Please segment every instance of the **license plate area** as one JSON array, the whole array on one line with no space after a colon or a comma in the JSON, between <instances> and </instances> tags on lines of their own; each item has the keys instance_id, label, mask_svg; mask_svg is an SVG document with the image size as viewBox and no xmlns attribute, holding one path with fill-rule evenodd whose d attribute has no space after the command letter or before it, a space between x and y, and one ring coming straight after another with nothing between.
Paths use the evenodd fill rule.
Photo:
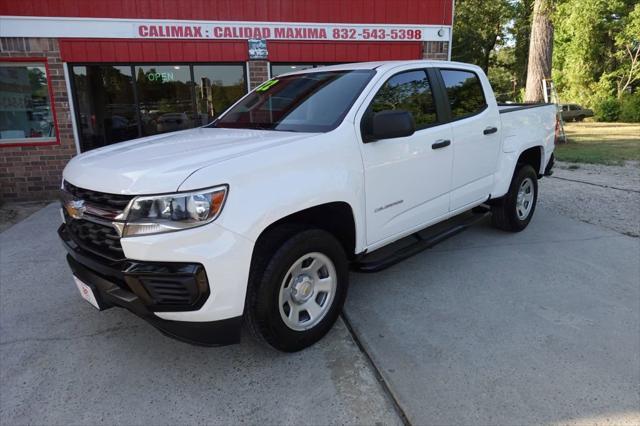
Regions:
<instances>
[{"instance_id":1,"label":"license plate area","mask_svg":"<svg viewBox=\"0 0 640 426\"><path fill-rule=\"evenodd\" d=\"M79 291L82 298L88 302L94 307L99 310L103 310L92 287L85 283L75 276L74 277L74 281Z\"/></svg>"}]
</instances>

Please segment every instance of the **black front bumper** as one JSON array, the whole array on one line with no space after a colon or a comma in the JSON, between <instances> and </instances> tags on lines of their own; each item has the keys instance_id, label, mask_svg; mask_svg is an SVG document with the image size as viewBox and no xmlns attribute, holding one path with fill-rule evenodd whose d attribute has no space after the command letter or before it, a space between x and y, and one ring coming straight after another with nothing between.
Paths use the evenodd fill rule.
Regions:
<instances>
[{"instance_id":1,"label":"black front bumper","mask_svg":"<svg viewBox=\"0 0 640 426\"><path fill-rule=\"evenodd\" d=\"M128 260L114 262L101 258L82 248L72 237L64 224L59 228L58 233L68 253L67 260L74 275L92 289L101 308L122 307L147 321L167 336L192 344L208 346L220 346L239 342L242 320L241 316L213 322L190 322L165 320L156 316L153 312L170 312L194 310L202 306L209 295L209 284L203 266L199 264L158 262L143 262Z\"/></svg>"}]
</instances>

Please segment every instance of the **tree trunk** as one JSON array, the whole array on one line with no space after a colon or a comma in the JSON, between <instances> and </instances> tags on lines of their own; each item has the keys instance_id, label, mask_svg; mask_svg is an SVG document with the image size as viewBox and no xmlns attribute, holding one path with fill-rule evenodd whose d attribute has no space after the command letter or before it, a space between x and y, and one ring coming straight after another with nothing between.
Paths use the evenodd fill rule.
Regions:
<instances>
[{"instance_id":1,"label":"tree trunk","mask_svg":"<svg viewBox=\"0 0 640 426\"><path fill-rule=\"evenodd\" d=\"M488 76L490 63L491 54L496 45L498 37L497 38L497 34L491 41L491 42L487 44L486 48L484 49L483 62L484 63L480 64L483 69L483 70Z\"/></svg>"},{"instance_id":2,"label":"tree trunk","mask_svg":"<svg viewBox=\"0 0 640 426\"><path fill-rule=\"evenodd\" d=\"M553 35L554 30L551 21L551 16L553 8L553 0L535 0L533 14L529 50L526 87L524 102L540 102L544 101L542 79L551 79L552 59Z\"/></svg>"}]
</instances>

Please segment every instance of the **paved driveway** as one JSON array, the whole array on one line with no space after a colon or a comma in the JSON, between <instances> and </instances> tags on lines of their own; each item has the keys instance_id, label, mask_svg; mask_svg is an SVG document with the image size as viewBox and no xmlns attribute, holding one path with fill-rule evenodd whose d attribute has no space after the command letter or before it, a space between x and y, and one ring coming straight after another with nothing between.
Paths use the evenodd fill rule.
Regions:
<instances>
[{"instance_id":1,"label":"paved driveway","mask_svg":"<svg viewBox=\"0 0 640 426\"><path fill-rule=\"evenodd\" d=\"M377 275L354 274L345 316L391 392L386 393L341 320L322 343L295 355L280 354L245 338L242 345L216 349L197 348L170 340L126 312L114 309L98 314L78 297L54 231L58 220L55 206L48 207L0 235L0 424L48 423L163 424L190 423L247 424L396 424L401 422L389 398L394 397L408 420L414 424L446 424L618 423L640 424L640 241L539 209L530 227L521 234L505 234L483 224Z\"/></svg>"},{"instance_id":2,"label":"paved driveway","mask_svg":"<svg viewBox=\"0 0 640 426\"><path fill-rule=\"evenodd\" d=\"M335 423L358 424L398 424L399 420L390 400L382 390L367 362L341 321L320 344L302 352L289 356L261 346L246 336L241 345L213 349L190 346L165 337L147 324L121 309L110 309L100 314L80 299L64 259L64 251L54 234L60 220L57 206L51 205L0 234L0 424L187 424L196 423L219 424L322 424Z\"/></svg>"},{"instance_id":3,"label":"paved driveway","mask_svg":"<svg viewBox=\"0 0 640 426\"><path fill-rule=\"evenodd\" d=\"M640 240L577 221L540 209L527 229L518 235L493 230L488 224L478 226L379 274L354 276L346 310L349 321L412 424L496 424L503 425L565 423L640 425Z\"/></svg>"}]
</instances>

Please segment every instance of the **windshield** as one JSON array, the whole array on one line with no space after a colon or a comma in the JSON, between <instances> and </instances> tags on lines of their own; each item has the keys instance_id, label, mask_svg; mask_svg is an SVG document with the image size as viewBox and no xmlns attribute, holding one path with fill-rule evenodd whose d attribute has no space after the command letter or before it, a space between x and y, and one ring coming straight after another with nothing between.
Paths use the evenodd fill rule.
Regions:
<instances>
[{"instance_id":1,"label":"windshield","mask_svg":"<svg viewBox=\"0 0 640 426\"><path fill-rule=\"evenodd\" d=\"M364 87L376 72L372 70L341 70L292 75L275 78L264 83L207 127L240 128L306 132L327 132L338 126Z\"/></svg>"}]
</instances>

